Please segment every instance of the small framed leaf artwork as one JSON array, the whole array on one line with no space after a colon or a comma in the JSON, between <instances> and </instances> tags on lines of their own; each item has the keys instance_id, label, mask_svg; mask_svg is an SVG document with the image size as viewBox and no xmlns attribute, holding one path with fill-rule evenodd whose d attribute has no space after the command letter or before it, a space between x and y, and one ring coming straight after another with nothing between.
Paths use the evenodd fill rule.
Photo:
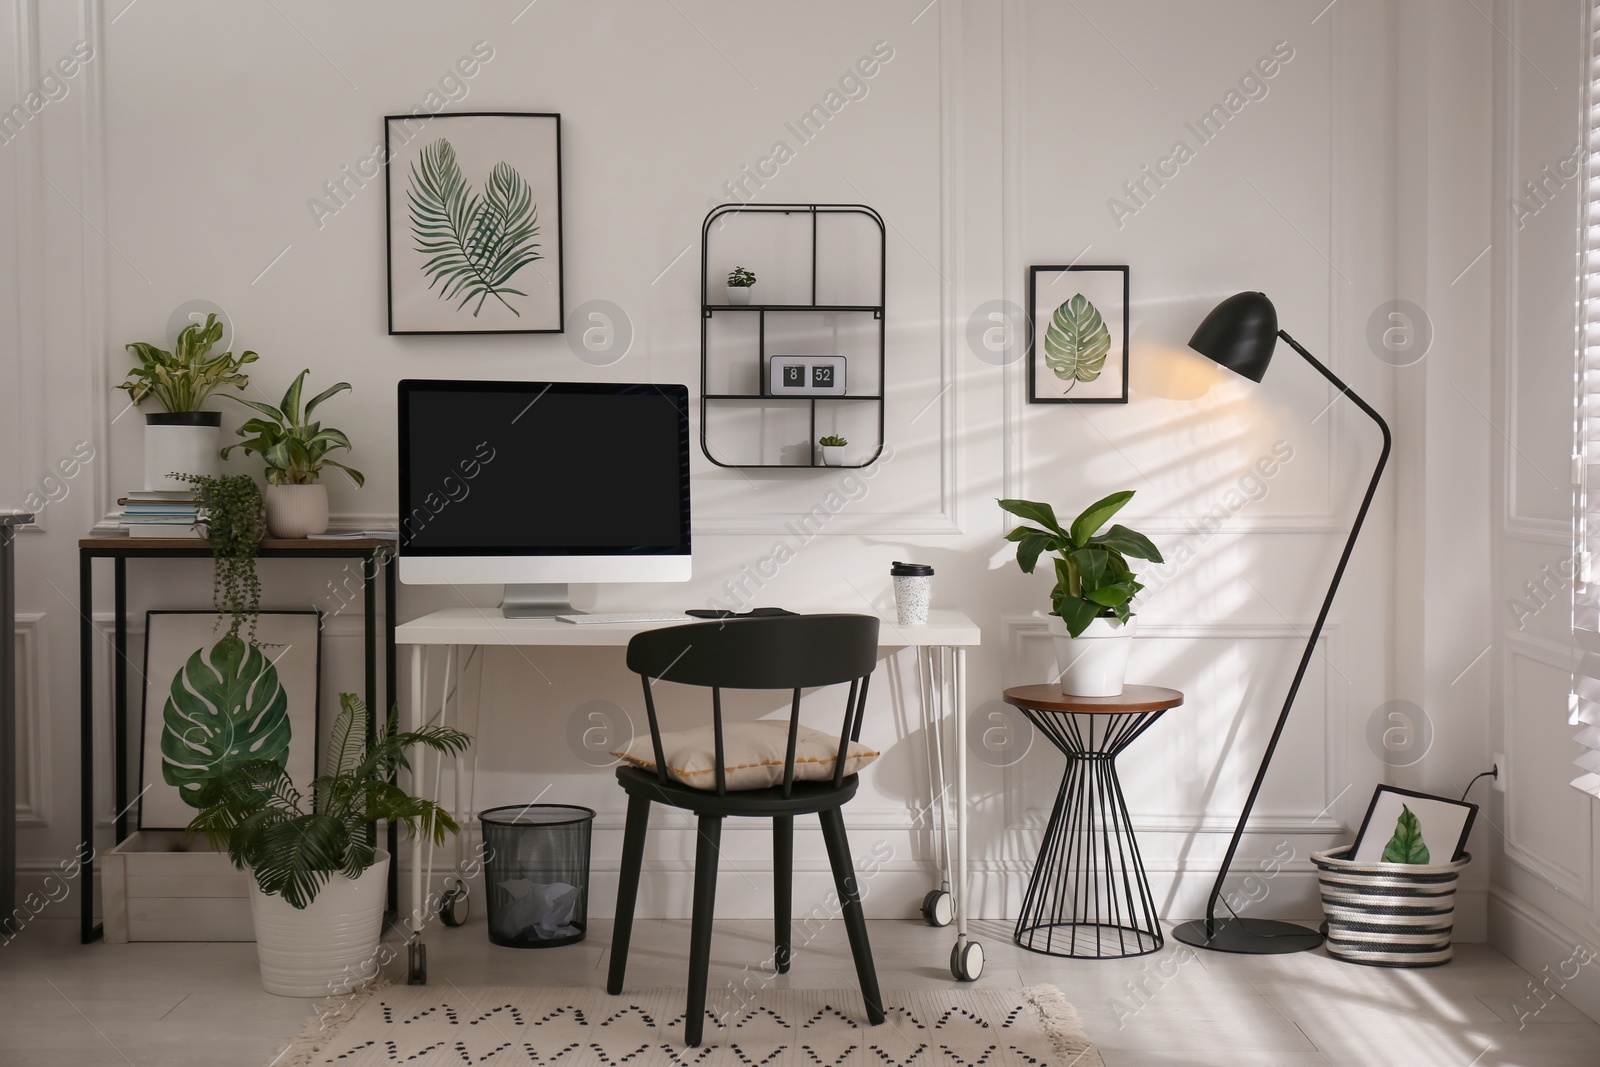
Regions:
<instances>
[{"instance_id":1,"label":"small framed leaf artwork","mask_svg":"<svg viewBox=\"0 0 1600 1067\"><path fill-rule=\"evenodd\" d=\"M1127 266L1076 265L1030 267L1029 280L1028 396L1030 403L1128 403L1128 374L1129 270Z\"/></svg>"},{"instance_id":2,"label":"small framed leaf artwork","mask_svg":"<svg viewBox=\"0 0 1600 1067\"><path fill-rule=\"evenodd\" d=\"M1452 862L1464 855L1467 840L1478 810L1478 805L1380 784L1376 789L1350 854L1351 860L1361 863L1384 862L1415 864L1440 864Z\"/></svg>"},{"instance_id":3,"label":"small framed leaf artwork","mask_svg":"<svg viewBox=\"0 0 1600 1067\"><path fill-rule=\"evenodd\" d=\"M560 117L553 113L447 113L385 117L389 334L562 333L564 314L561 194Z\"/></svg>"},{"instance_id":4,"label":"small framed leaf artwork","mask_svg":"<svg viewBox=\"0 0 1600 1067\"><path fill-rule=\"evenodd\" d=\"M317 611L261 612L255 646L229 634L212 611L148 611L146 630L138 824L142 830L183 830L198 811L198 794L211 775L255 758L283 762L293 782L306 783L316 776L319 717L321 615Z\"/></svg>"}]
</instances>

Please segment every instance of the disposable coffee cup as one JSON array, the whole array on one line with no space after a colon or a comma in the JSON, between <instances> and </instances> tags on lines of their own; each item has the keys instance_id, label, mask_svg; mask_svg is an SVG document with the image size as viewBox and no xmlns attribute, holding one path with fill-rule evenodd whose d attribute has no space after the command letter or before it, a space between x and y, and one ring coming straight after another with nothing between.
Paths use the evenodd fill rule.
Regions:
<instances>
[{"instance_id":1,"label":"disposable coffee cup","mask_svg":"<svg viewBox=\"0 0 1600 1067\"><path fill-rule=\"evenodd\" d=\"M895 561L892 566L891 575L893 580L898 624L904 626L927 625L934 569L928 565Z\"/></svg>"}]
</instances>

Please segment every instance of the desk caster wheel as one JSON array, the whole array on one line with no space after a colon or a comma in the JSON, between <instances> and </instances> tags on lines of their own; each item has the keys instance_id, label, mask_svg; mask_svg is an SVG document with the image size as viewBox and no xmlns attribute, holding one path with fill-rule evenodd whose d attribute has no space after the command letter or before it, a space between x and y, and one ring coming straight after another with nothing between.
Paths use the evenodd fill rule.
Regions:
<instances>
[{"instance_id":1,"label":"desk caster wheel","mask_svg":"<svg viewBox=\"0 0 1600 1067\"><path fill-rule=\"evenodd\" d=\"M951 955L951 971L957 981L975 981L981 976L984 962L983 951L980 943L969 940L964 942L959 942L953 947Z\"/></svg>"},{"instance_id":2,"label":"desk caster wheel","mask_svg":"<svg viewBox=\"0 0 1600 1067\"><path fill-rule=\"evenodd\" d=\"M921 906L921 913L926 924L932 927L946 927L954 920L952 895L946 890L934 890L926 894Z\"/></svg>"},{"instance_id":3,"label":"desk caster wheel","mask_svg":"<svg viewBox=\"0 0 1600 1067\"><path fill-rule=\"evenodd\" d=\"M458 928L464 925L469 916L470 908L467 890L464 884L459 885L443 893L440 900L440 918L445 927Z\"/></svg>"},{"instance_id":4,"label":"desk caster wheel","mask_svg":"<svg viewBox=\"0 0 1600 1067\"><path fill-rule=\"evenodd\" d=\"M408 985L427 985L426 945L414 942L408 946Z\"/></svg>"}]
</instances>

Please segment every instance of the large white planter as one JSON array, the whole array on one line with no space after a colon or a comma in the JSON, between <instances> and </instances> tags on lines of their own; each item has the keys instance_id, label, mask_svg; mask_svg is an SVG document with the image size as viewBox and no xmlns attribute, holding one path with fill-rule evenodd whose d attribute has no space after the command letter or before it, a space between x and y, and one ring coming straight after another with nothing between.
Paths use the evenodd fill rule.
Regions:
<instances>
[{"instance_id":1,"label":"large white planter","mask_svg":"<svg viewBox=\"0 0 1600 1067\"><path fill-rule=\"evenodd\" d=\"M329 523L329 507L326 487L319 483L304 485L268 485L265 491L264 500L268 530L272 537L280 539L300 539L327 531Z\"/></svg>"},{"instance_id":2,"label":"large white planter","mask_svg":"<svg viewBox=\"0 0 1600 1067\"><path fill-rule=\"evenodd\" d=\"M221 413L202 411L198 412L159 412L147 414L144 435L144 489L154 491L183 491L193 488L188 484L168 477L171 473L216 476L221 473L220 444Z\"/></svg>"},{"instance_id":3,"label":"large white planter","mask_svg":"<svg viewBox=\"0 0 1600 1067\"><path fill-rule=\"evenodd\" d=\"M1114 618L1095 618L1079 637L1072 637L1060 616L1050 615L1046 620L1056 648L1056 666L1062 694L1080 696L1116 696L1121 694L1133 637L1134 620L1124 623Z\"/></svg>"},{"instance_id":4,"label":"large white planter","mask_svg":"<svg viewBox=\"0 0 1600 1067\"><path fill-rule=\"evenodd\" d=\"M378 850L376 863L354 880L336 872L305 910L297 910L280 896L264 894L251 876L251 900L262 987L269 993L291 997L323 997L341 994L376 974L390 858L386 851Z\"/></svg>"}]
</instances>

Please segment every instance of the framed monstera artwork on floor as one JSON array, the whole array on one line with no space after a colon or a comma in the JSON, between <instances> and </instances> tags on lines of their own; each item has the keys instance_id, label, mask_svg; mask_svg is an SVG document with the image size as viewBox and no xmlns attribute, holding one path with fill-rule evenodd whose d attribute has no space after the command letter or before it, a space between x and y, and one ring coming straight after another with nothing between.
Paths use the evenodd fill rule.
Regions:
<instances>
[{"instance_id":1,"label":"framed monstera artwork on floor","mask_svg":"<svg viewBox=\"0 0 1600 1067\"><path fill-rule=\"evenodd\" d=\"M320 712L320 613L316 611L261 612L254 644L230 634L223 618L212 611L148 611L146 628L138 823L141 830L182 830L199 809L198 796L205 781L216 773L255 758L282 762L294 783L309 783L316 775Z\"/></svg>"},{"instance_id":2,"label":"framed monstera artwork on floor","mask_svg":"<svg viewBox=\"0 0 1600 1067\"><path fill-rule=\"evenodd\" d=\"M1029 275L1028 400L1032 403L1128 403L1129 267L1121 266L1072 265L1068 266L1032 266Z\"/></svg>"},{"instance_id":3,"label":"framed monstera artwork on floor","mask_svg":"<svg viewBox=\"0 0 1600 1067\"><path fill-rule=\"evenodd\" d=\"M522 113L446 113L385 117L389 315L389 334L528 333L562 332L564 318L559 115Z\"/></svg>"}]
</instances>

